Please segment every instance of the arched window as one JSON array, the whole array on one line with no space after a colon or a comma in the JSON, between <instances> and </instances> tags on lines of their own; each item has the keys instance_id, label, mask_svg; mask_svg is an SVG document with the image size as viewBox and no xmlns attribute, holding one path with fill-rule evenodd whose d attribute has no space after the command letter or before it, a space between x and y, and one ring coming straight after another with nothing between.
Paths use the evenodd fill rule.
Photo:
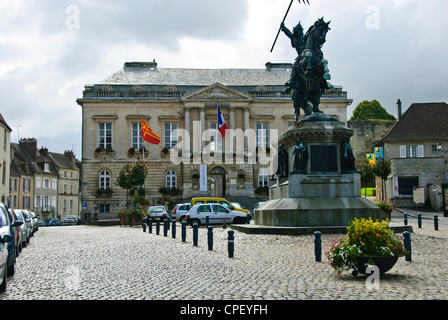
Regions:
<instances>
[{"instance_id":1,"label":"arched window","mask_svg":"<svg viewBox=\"0 0 448 320\"><path fill-rule=\"evenodd\" d=\"M169 188L176 188L177 186L177 176L175 171L169 170L166 174L166 187Z\"/></svg>"},{"instance_id":2,"label":"arched window","mask_svg":"<svg viewBox=\"0 0 448 320\"><path fill-rule=\"evenodd\" d=\"M99 189L103 189L111 188L111 176L109 172L107 171L103 171L100 173L99 180Z\"/></svg>"},{"instance_id":3,"label":"arched window","mask_svg":"<svg viewBox=\"0 0 448 320\"><path fill-rule=\"evenodd\" d=\"M258 186L261 187L268 187L269 185L269 178L268 171L265 169L260 169L258 175Z\"/></svg>"}]
</instances>

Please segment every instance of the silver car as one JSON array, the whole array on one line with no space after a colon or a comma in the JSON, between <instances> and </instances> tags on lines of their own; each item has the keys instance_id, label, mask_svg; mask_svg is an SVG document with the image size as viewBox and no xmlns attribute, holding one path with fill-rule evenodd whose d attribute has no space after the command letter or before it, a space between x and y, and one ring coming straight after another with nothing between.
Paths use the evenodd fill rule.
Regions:
<instances>
[{"instance_id":1,"label":"silver car","mask_svg":"<svg viewBox=\"0 0 448 320\"><path fill-rule=\"evenodd\" d=\"M169 218L168 215L168 213L165 207L163 206L152 206L148 208L147 215L153 220L160 220L162 221Z\"/></svg>"},{"instance_id":2,"label":"silver car","mask_svg":"<svg viewBox=\"0 0 448 320\"><path fill-rule=\"evenodd\" d=\"M172 218L173 218L177 219L175 220L181 222L185 220L186 219L186 215L188 211L191 207L191 204L189 203L185 203L181 204L178 204L173 210L172 214Z\"/></svg>"},{"instance_id":3,"label":"silver car","mask_svg":"<svg viewBox=\"0 0 448 320\"><path fill-rule=\"evenodd\" d=\"M0 210L0 293L2 293L6 290L7 282L8 257L7 241L8 242L14 241L10 233L10 227L9 222L7 215L6 210Z\"/></svg>"},{"instance_id":4,"label":"silver car","mask_svg":"<svg viewBox=\"0 0 448 320\"><path fill-rule=\"evenodd\" d=\"M25 247L30 242L31 234L32 227L30 218L25 210L15 209L15 211L19 222L20 220L23 224L21 225L22 231L22 246Z\"/></svg>"}]
</instances>

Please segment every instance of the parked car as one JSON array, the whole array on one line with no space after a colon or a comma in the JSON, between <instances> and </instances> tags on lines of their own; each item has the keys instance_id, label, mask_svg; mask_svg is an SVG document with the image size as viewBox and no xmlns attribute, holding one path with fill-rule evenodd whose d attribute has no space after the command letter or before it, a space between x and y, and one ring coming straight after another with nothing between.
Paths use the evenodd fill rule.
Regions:
<instances>
[{"instance_id":1,"label":"parked car","mask_svg":"<svg viewBox=\"0 0 448 320\"><path fill-rule=\"evenodd\" d=\"M189 203L185 203L181 204L177 204L172 213L172 218L175 218L176 220L181 222L185 220L186 219L186 215L188 211L191 207L191 204Z\"/></svg>"},{"instance_id":2,"label":"parked car","mask_svg":"<svg viewBox=\"0 0 448 320\"><path fill-rule=\"evenodd\" d=\"M22 230L22 247L26 247L29 242L30 242L31 232L31 223L30 219L24 210L17 209L15 210L14 210L17 216L18 220L22 222L21 228Z\"/></svg>"},{"instance_id":3,"label":"parked car","mask_svg":"<svg viewBox=\"0 0 448 320\"><path fill-rule=\"evenodd\" d=\"M13 237L7 233L3 234L3 232L7 232L8 231L3 231L3 229L7 230L9 226L4 226L6 227L0 227L0 293L2 293L6 290L7 282L7 275L8 277L7 270L8 250L5 248L7 243L13 241Z\"/></svg>"},{"instance_id":4,"label":"parked car","mask_svg":"<svg viewBox=\"0 0 448 320\"><path fill-rule=\"evenodd\" d=\"M148 208L147 215L154 220L160 220L162 221L168 218L168 213L165 207L163 206L152 206Z\"/></svg>"},{"instance_id":5,"label":"parked car","mask_svg":"<svg viewBox=\"0 0 448 320\"><path fill-rule=\"evenodd\" d=\"M191 201L191 205L208 203L217 203L222 205L228 209L232 211L237 211L245 213L251 215L250 211L242 208L237 208L230 203L230 202L223 198L213 197L199 197L197 198L193 198Z\"/></svg>"},{"instance_id":6,"label":"parked car","mask_svg":"<svg viewBox=\"0 0 448 320\"><path fill-rule=\"evenodd\" d=\"M61 223L59 219L57 218L49 218L44 220L46 226L61 226Z\"/></svg>"},{"instance_id":7,"label":"parked car","mask_svg":"<svg viewBox=\"0 0 448 320\"><path fill-rule=\"evenodd\" d=\"M78 216L72 215L68 215L70 216L65 216L63 220L63 224L65 225L66 224L80 224L78 223L79 219L78 221Z\"/></svg>"},{"instance_id":8,"label":"parked car","mask_svg":"<svg viewBox=\"0 0 448 320\"><path fill-rule=\"evenodd\" d=\"M12 222L15 234L14 233L14 237L16 257L18 257L20 252L22 251L22 230L21 226L23 222L18 220L17 216L13 209L10 208L8 211L10 219Z\"/></svg>"},{"instance_id":9,"label":"parked car","mask_svg":"<svg viewBox=\"0 0 448 320\"><path fill-rule=\"evenodd\" d=\"M196 222L198 225L205 224L208 216L209 218L209 224L220 224L224 222L229 223L237 224L242 223L246 223L247 214L239 211L230 210L222 205L218 204L201 204L192 206L188 212L186 217L187 223L192 225Z\"/></svg>"},{"instance_id":10,"label":"parked car","mask_svg":"<svg viewBox=\"0 0 448 320\"><path fill-rule=\"evenodd\" d=\"M31 218L33 223L32 222L33 226L33 233L37 232L38 230L39 224L39 220L37 216L34 212L30 211L28 211L28 215L29 214Z\"/></svg>"},{"instance_id":11,"label":"parked car","mask_svg":"<svg viewBox=\"0 0 448 320\"><path fill-rule=\"evenodd\" d=\"M9 215L5 205L2 203L0 203L0 294L6 290L8 272L12 269L12 273L14 273L14 264L15 260L14 247L14 238L11 234L11 227L13 227L9 219ZM12 250L8 249L11 247L12 242ZM12 260L12 264L8 263Z\"/></svg>"}]
</instances>

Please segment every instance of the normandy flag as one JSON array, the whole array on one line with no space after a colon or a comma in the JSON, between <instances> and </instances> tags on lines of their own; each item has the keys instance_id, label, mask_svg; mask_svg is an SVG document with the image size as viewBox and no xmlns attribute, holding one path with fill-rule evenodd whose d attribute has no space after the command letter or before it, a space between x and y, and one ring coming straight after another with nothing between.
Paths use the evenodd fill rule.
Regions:
<instances>
[{"instance_id":1,"label":"normandy flag","mask_svg":"<svg viewBox=\"0 0 448 320\"><path fill-rule=\"evenodd\" d=\"M141 118L141 133L143 140L149 143L158 145L159 144L161 140L159 135L155 134L150 128L143 118Z\"/></svg>"},{"instance_id":2,"label":"normandy flag","mask_svg":"<svg viewBox=\"0 0 448 320\"><path fill-rule=\"evenodd\" d=\"M219 105L217 107L217 113L218 129L222 138L224 137L228 128L224 120L224 118L220 110Z\"/></svg>"}]
</instances>

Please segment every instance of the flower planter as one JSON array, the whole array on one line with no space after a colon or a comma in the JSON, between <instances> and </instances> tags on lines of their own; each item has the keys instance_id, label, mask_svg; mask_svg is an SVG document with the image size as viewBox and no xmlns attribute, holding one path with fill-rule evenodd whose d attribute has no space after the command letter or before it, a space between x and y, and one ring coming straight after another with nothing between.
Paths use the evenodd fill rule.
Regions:
<instances>
[{"instance_id":1,"label":"flower planter","mask_svg":"<svg viewBox=\"0 0 448 320\"><path fill-rule=\"evenodd\" d=\"M372 257L362 256L355 257L358 263L358 267L354 269L352 273L355 277L358 272L362 274L366 274L367 265L372 264L378 267L381 275L392 269L398 260L399 256L398 255L394 256L376 256Z\"/></svg>"}]
</instances>

